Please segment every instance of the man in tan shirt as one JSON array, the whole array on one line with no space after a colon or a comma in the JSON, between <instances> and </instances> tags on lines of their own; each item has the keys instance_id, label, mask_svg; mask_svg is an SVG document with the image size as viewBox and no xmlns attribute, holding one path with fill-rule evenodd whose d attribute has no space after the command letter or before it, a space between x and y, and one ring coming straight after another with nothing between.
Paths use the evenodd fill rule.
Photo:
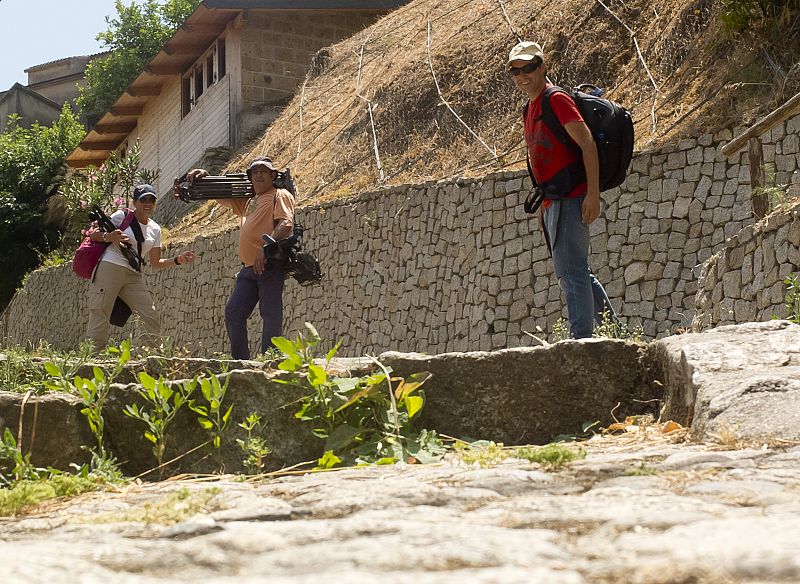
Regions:
<instances>
[{"instance_id":1,"label":"man in tan shirt","mask_svg":"<svg viewBox=\"0 0 800 584\"><path fill-rule=\"evenodd\" d=\"M269 157L257 157L247 166L247 174L253 185L255 196L250 199L218 199L218 203L229 208L241 218L238 253L243 265L236 278L234 289L225 308L226 327L231 346L232 357L236 359L250 359L250 353L247 332L247 321L257 303L263 322L261 349L263 353L272 346L271 338L281 335L283 310L282 295L286 273L281 268L265 266L263 247L265 242L263 236L268 235L277 240L292 236L295 201L291 193L284 189L276 189L273 183L279 172ZM207 172L202 169L194 169L186 175L190 180L206 176Z\"/></svg>"}]
</instances>

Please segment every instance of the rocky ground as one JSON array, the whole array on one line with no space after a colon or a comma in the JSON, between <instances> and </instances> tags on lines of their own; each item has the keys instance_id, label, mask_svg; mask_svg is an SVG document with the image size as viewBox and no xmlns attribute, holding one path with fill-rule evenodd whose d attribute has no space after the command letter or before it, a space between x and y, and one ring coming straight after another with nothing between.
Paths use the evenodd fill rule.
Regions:
<instances>
[{"instance_id":1,"label":"rocky ground","mask_svg":"<svg viewBox=\"0 0 800 584\"><path fill-rule=\"evenodd\" d=\"M6 582L182 582L318 582L330 578L342 582L488 583L673 582L800 582L800 445L780 442L739 448L685 442L683 429L667 435L629 427L624 436L599 438L583 444L588 456L556 472L546 472L538 465L511 458L487 469L455 458L438 465L378 467L321 473L252 482L195 479L133 485L114 493L92 494L52 505L27 518L0 521L0 557Z\"/></svg>"},{"instance_id":2,"label":"rocky ground","mask_svg":"<svg viewBox=\"0 0 800 584\"><path fill-rule=\"evenodd\" d=\"M533 428L545 417L568 418L563 402L572 396L572 410L593 402L597 413L617 399L618 385L626 380L632 403L648 396L653 386L663 386L662 424L640 415L612 425L590 440L568 446L586 457L555 469L488 450L473 458L453 452L437 465L396 465L304 474L282 471L251 481L235 475L203 478L184 475L159 483L132 482L114 492L96 493L46 504L21 517L0 519L2 582L251 582L306 583L331 579L351 583L551 583L610 582L657 583L800 582L800 328L783 320L719 328L702 334L676 336L642 347L605 341L571 342L536 349L434 356L386 354L382 358L396 369L432 370L427 408L452 415L429 418L436 429L475 430L485 437L519 436L523 426ZM233 371L238 380L231 386L240 402L288 399L271 388L268 373ZM290 442L298 453L284 452L284 462L307 452L290 426L273 415L276 448ZM571 384L543 372L547 363L579 363ZM61 427L61 449L69 449L68 417L53 416L45 426ZM625 351L633 351L641 372L612 378L601 367L633 370ZM9 397L6 417L16 411Z\"/></svg>"}]
</instances>

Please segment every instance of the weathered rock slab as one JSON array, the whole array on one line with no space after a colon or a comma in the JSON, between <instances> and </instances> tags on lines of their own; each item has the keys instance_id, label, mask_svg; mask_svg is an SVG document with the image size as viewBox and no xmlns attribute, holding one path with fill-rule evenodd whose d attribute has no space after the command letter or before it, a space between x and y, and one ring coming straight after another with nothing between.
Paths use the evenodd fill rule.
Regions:
<instances>
[{"instance_id":1,"label":"weathered rock slab","mask_svg":"<svg viewBox=\"0 0 800 584\"><path fill-rule=\"evenodd\" d=\"M612 410L622 415L657 413L662 388L654 384L645 358L645 345L609 339L576 340L541 347L508 349L492 352L449 353L432 356L391 352L382 354L379 359L403 377L418 371L429 371L434 375L425 385L427 403L422 415L421 425L452 436L494 440L508 444L547 443L559 435L579 435L584 424L598 421L605 425L612 423Z\"/></svg>"},{"instance_id":2,"label":"weathered rock slab","mask_svg":"<svg viewBox=\"0 0 800 584\"><path fill-rule=\"evenodd\" d=\"M493 468L467 467L454 458L432 466L371 467L246 483L221 479L215 482L185 481L130 486L115 493L84 495L38 515L0 522L0 563L4 568L4 581L37 584L70 579L84 583L276 582L294 584L324 581L451 584L551 582L569 584L630 582L640 584L688 582L792 582L800 579L800 472L796 471L800 449L721 450L711 445L691 445L666 437L633 443L626 437L607 437L586 442L587 457L558 472L545 472L539 465L510 460ZM180 490L207 501L200 510L173 523L160 523L157 514L145 522L143 509L156 507ZM648 468L653 474L630 474ZM681 460L680 467L662 463Z\"/></svg>"},{"instance_id":3,"label":"weathered rock slab","mask_svg":"<svg viewBox=\"0 0 800 584\"><path fill-rule=\"evenodd\" d=\"M667 391L664 415L682 422L689 422L698 440L759 439L800 440L800 360L800 326L786 321L775 320L767 322L725 326L702 333L675 336L652 343L650 348L653 358L662 362L665 386Z\"/></svg>"}]
</instances>

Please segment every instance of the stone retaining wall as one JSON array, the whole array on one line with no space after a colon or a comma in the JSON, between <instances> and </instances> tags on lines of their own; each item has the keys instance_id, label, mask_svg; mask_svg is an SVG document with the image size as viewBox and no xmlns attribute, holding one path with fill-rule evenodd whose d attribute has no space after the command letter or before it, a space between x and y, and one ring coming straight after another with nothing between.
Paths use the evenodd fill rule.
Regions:
<instances>
[{"instance_id":1,"label":"stone retaining wall","mask_svg":"<svg viewBox=\"0 0 800 584\"><path fill-rule=\"evenodd\" d=\"M315 324L324 339L343 339L343 354L353 355L390 349L434 353L469 350L485 350L531 344L538 326L547 331L566 313L541 232L520 206L531 186L525 172L503 172L472 180L464 179L393 188L304 209L297 216L307 229L307 248L319 256L326 276L322 286L304 288L289 279L285 292L284 331L293 334L306 320ZM623 187L604 193L605 215L593 224L591 265L606 288L615 307L629 326L641 324L647 337L662 337L692 326L700 265L726 246L726 240L752 224L748 167L738 159L726 162L718 150L733 134L728 131L684 140L657 151L638 153ZM162 313L165 334L204 353L227 351L223 312L237 266L235 230L213 238L198 237L193 247L204 256L197 265L146 276ZM68 266L34 272L2 316L6 343L22 343L45 339L59 347L74 347L83 336L87 319L84 300L85 282L75 279ZM798 167L800 115L764 136L766 161L775 164L777 182L786 182ZM764 311L777 311L783 301L771 293ZM260 320L256 313L251 321L251 339L256 343Z\"/></svg>"},{"instance_id":2,"label":"stone retaining wall","mask_svg":"<svg viewBox=\"0 0 800 584\"><path fill-rule=\"evenodd\" d=\"M755 225L747 227L726 241L725 247L709 259L701 270L696 301L697 309L692 327L697 330L728 324L768 320L775 316L785 318L789 316L785 306L787 287L784 281L787 276L796 272L800 273L800 199L794 204L771 215Z\"/></svg>"}]
</instances>

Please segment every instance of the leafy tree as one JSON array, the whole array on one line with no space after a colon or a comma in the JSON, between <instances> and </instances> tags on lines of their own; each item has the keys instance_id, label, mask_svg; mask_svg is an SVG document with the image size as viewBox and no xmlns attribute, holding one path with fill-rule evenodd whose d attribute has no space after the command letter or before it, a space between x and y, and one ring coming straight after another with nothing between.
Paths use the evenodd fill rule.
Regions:
<instances>
[{"instance_id":1,"label":"leafy tree","mask_svg":"<svg viewBox=\"0 0 800 584\"><path fill-rule=\"evenodd\" d=\"M96 37L111 54L106 58L93 60L87 67L85 73L87 86L80 88L78 104L84 116L91 117L106 112L127 87L142 71L146 65L159 51L179 27L199 4L201 0L169 0L165 3L149 0L140 5L134 1L127 8L120 0L115 1L117 17L105 17L109 28Z\"/></svg>"},{"instance_id":2,"label":"leafy tree","mask_svg":"<svg viewBox=\"0 0 800 584\"><path fill-rule=\"evenodd\" d=\"M19 126L17 117L11 116L9 125L4 133L0 134L0 248L3 252L0 256L0 308L6 305L25 274L38 265L40 256L46 254L58 244L60 225L48 216L47 205L49 196L55 192L64 177L64 160L83 138L84 129L69 106L65 104L58 120L50 127L34 124L30 129Z\"/></svg>"}]
</instances>

